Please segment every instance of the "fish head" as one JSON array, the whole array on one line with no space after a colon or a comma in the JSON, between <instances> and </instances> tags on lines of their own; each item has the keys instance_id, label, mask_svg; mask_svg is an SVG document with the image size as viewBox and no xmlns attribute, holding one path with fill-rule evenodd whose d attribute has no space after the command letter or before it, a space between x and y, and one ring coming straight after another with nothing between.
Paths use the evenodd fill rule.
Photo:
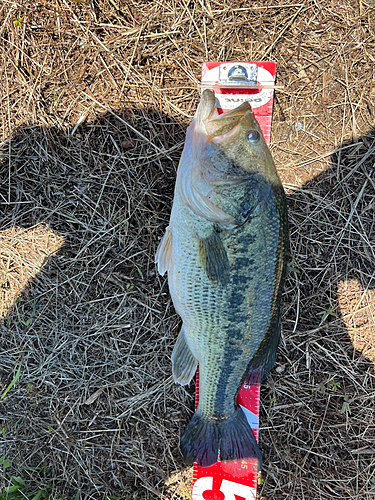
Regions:
<instances>
[{"instance_id":1,"label":"fish head","mask_svg":"<svg viewBox=\"0 0 375 500\"><path fill-rule=\"evenodd\" d=\"M240 182L255 174L263 175L269 182L277 181L278 177L273 160L259 125L248 102L244 102L236 108L217 116L213 112L205 121L205 129L209 141L206 146L205 157L209 159L212 165L221 175L217 176L220 182ZM206 175L207 163L202 163L202 175ZM211 173L212 181L216 181Z\"/></svg>"},{"instance_id":2,"label":"fish head","mask_svg":"<svg viewBox=\"0 0 375 500\"><path fill-rule=\"evenodd\" d=\"M226 224L231 224L235 222L233 217L221 209L217 204L213 203L211 193L219 186L234 185L244 182L252 176L259 174L270 182L279 182L277 173L270 153L260 128L253 114L250 104L246 102L234 109L219 115L215 102L215 94L209 90L204 90L198 107L193 120L188 129L183 153L180 162L176 186L183 203L189 206L194 213L212 222Z\"/></svg>"}]
</instances>

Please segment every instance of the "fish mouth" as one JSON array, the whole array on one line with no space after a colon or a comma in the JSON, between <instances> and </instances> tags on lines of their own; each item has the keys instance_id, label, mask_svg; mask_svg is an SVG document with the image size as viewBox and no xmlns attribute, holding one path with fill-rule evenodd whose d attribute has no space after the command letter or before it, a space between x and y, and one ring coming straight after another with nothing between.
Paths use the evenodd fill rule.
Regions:
<instances>
[{"instance_id":1,"label":"fish mouth","mask_svg":"<svg viewBox=\"0 0 375 500\"><path fill-rule=\"evenodd\" d=\"M202 94L201 102L202 106L200 114L202 124L204 128L208 142L207 147L207 153L200 158L200 166L201 174L206 182L212 185L231 184L239 184L249 177L243 171L236 169L234 162L221 151L220 145L223 141L234 140L237 135L240 124L245 117L253 117L252 109L248 102L244 102L236 108L219 115L217 109L215 102L215 94L209 90L205 90ZM214 156L217 161L212 161Z\"/></svg>"},{"instance_id":2,"label":"fish mouth","mask_svg":"<svg viewBox=\"0 0 375 500\"><path fill-rule=\"evenodd\" d=\"M253 113L249 102L245 102L236 108L228 111L220 115L218 114L215 102L215 96L213 92L209 90L205 90L202 95L203 107L204 113L202 113L202 121L204 122L206 134L211 138L220 136L232 131L241 122L245 115Z\"/></svg>"},{"instance_id":3,"label":"fish mouth","mask_svg":"<svg viewBox=\"0 0 375 500\"><path fill-rule=\"evenodd\" d=\"M210 90L206 89L202 92L199 108L200 120L203 122L210 119L215 116L218 116L216 105L216 101L214 92Z\"/></svg>"}]
</instances>

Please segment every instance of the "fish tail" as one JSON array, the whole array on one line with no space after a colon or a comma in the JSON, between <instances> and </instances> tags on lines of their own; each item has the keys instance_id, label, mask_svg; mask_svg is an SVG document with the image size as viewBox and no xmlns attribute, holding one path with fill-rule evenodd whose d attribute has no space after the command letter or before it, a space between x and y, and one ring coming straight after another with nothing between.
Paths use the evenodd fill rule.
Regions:
<instances>
[{"instance_id":1,"label":"fish tail","mask_svg":"<svg viewBox=\"0 0 375 500\"><path fill-rule=\"evenodd\" d=\"M223 420L215 419L204 419L196 412L187 427L180 443L182 452L187 463L191 464L196 461L199 466L206 467L212 465L218 461L219 455L221 461L246 459L251 459L256 458L258 462L258 471L262 466L262 460L259 448L251 428L241 407L238 407L230 417Z\"/></svg>"}]
</instances>

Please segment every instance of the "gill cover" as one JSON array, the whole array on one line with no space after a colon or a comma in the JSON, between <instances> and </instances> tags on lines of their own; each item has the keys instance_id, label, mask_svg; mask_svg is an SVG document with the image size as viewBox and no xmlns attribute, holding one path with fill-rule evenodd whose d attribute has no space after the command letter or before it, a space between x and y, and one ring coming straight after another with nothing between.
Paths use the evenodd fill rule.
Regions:
<instances>
[{"instance_id":1,"label":"gill cover","mask_svg":"<svg viewBox=\"0 0 375 500\"><path fill-rule=\"evenodd\" d=\"M239 180L225 178L223 172L215 169L210 160L209 148L213 138L221 134L229 133L240 122L243 115L250 107L248 103L231 112L219 116L215 104L215 94L211 91L205 90L192 122L188 129L184 149L181 157L177 175L176 188L181 198L182 203L186 205L197 215L213 223L233 225L235 221L234 217L216 206L210 199L210 195L215 186L220 183L232 183Z\"/></svg>"}]
</instances>

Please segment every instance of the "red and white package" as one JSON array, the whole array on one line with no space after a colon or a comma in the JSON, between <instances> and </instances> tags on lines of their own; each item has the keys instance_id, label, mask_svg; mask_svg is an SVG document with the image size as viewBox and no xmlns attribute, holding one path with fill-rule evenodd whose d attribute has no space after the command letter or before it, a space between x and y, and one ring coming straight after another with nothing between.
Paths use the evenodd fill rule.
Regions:
<instances>
[{"instance_id":1,"label":"red and white package","mask_svg":"<svg viewBox=\"0 0 375 500\"><path fill-rule=\"evenodd\" d=\"M255 117L259 124L268 146L270 145L273 99L275 86L276 64L272 62L204 62L202 66L202 88L209 88L214 91L216 99L216 105L220 113L233 109L246 101L250 103ZM192 500L255 500L256 496L258 472L256 459L220 462L208 467L200 467L194 463ZM251 385L244 384L239 391L238 402L243 408L256 439L258 440L259 420L260 376L253 375ZM196 387L196 408L199 400L199 373L197 370Z\"/></svg>"},{"instance_id":2,"label":"red and white package","mask_svg":"<svg viewBox=\"0 0 375 500\"><path fill-rule=\"evenodd\" d=\"M243 102L248 101L259 124L268 146L270 146L270 141L273 103L275 84L276 66L276 62L204 62L202 65L202 88L209 88L214 91L216 98L216 103L219 113L222 113L238 106Z\"/></svg>"}]
</instances>

